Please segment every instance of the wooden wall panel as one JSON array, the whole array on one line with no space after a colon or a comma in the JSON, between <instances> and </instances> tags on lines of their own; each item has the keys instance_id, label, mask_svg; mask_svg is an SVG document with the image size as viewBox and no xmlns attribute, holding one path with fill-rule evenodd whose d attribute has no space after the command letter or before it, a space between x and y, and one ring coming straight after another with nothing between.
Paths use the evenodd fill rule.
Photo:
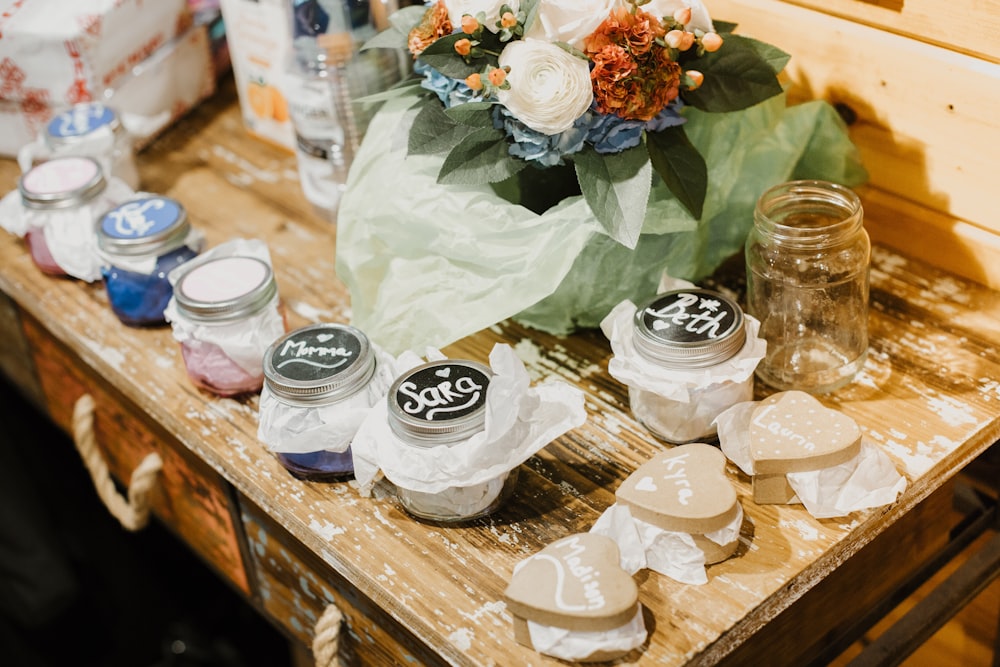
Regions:
<instances>
[{"instance_id":1,"label":"wooden wall panel","mask_svg":"<svg viewBox=\"0 0 1000 667\"><path fill-rule=\"evenodd\" d=\"M949 2L938 0L786 0L791 4L796 4L892 32L1000 63L1000 0L953 0Z\"/></svg>"},{"instance_id":2,"label":"wooden wall panel","mask_svg":"<svg viewBox=\"0 0 1000 667\"><path fill-rule=\"evenodd\" d=\"M792 55L787 71L791 100L820 99L848 106L858 116L850 132L870 173L870 197L892 205L874 209L905 209L921 222L904 233L895 217L868 216L868 224L873 236L930 262L994 287L1000 285L994 266L1000 263L1000 219L995 214L996 160L1000 152L1000 129L995 110L1000 108L1000 64L778 0L714 0L712 6L713 17L739 23L739 32L773 43ZM1000 8L993 14L960 4L946 9L951 12L966 12L966 23L1000 21ZM924 239L934 239L930 249Z\"/></svg>"}]
</instances>

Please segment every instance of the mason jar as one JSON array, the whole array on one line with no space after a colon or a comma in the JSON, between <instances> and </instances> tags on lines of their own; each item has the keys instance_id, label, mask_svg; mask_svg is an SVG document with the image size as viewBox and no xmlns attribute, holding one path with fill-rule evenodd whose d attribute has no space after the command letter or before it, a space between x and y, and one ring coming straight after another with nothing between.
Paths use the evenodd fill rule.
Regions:
<instances>
[{"instance_id":1,"label":"mason jar","mask_svg":"<svg viewBox=\"0 0 1000 667\"><path fill-rule=\"evenodd\" d=\"M108 194L108 183L98 162L88 157L61 157L38 164L23 174L17 182L24 210L26 226L25 238L32 258L37 267L45 273L58 276L73 275L82 279L94 280L100 277L94 226L98 217L118 203Z\"/></svg>"},{"instance_id":2,"label":"mason jar","mask_svg":"<svg viewBox=\"0 0 1000 667\"><path fill-rule=\"evenodd\" d=\"M388 424L393 434L408 447L423 449L460 446L485 428L487 391L492 375L491 368L477 362L464 360L440 360L422 364L397 378L388 391ZM449 522L468 520L487 515L496 510L509 495L517 476L517 467L490 480L467 486L453 486L434 493L397 486L397 496L404 509L413 516L434 521ZM469 461L470 472L475 471L475 461Z\"/></svg>"},{"instance_id":3,"label":"mason jar","mask_svg":"<svg viewBox=\"0 0 1000 667\"><path fill-rule=\"evenodd\" d=\"M807 180L782 183L766 191L755 206L754 223L745 246L747 281L747 311L761 321L761 335L768 343L767 355L756 371L760 380L776 389L826 393L849 383L864 365L868 347L867 325L869 293L870 241L863 225L863 210L858 196L847 187L826 181Z\"/></svg>"},{"instance_id":4,"label":"mason jar","mask_svg":"<svg viewBox=\"0 0 1000 667\"><path fill-rule=\"evenodd\" d=\"M726 364L743 351L748 342L746 320L738 304L723 294L705 289L694 288L669 291L658 295L637 307L633 320L633 344L638 357L645 362L649 376L629 385L630 408L637 420L658 437L672 444L708 441L718 437L714 421L719 414L737 403L753 399L753 362L737 365ZM748 349L746 356L753 356L753 351Z\"/></svg>"},{"instance_id":5,"label":"mason jar","mask_svg":"<svg viewBox=\"0 0 1000 667\"><path fill-rule=\"evenodd\" d=\"M164 312L174 292L168 278L169 272L198 255L201 235L193 234L184 206L175 200L161 195L152 195L138 198L121 204L102 216L97 227L97 238L103 261L102 274L112 310L123 323L132 326L158 325L165 322Z\"/></svg>"},{"instance_id":6,"label":"mason jar","mask_svg":"<svg viewBox=\"0 0 1000 667\"><path fill-rule=\"evenodd\" d=\"M256 257L234 255L189 262L179 267L180 275L174 284L172 306L165 314L171 324L174 337L179 342L187 373L194 385L220 396L231 396L259 391L263 384L263 357L271 343L286 333L284 315L272 269L268 263Z\"/></svg>"},{"instance_id":7,"label":"mason jar","mask_svg":"<svg viewBox=\"0 0 1000 667\"><path fill-rule=\"evenodd\" d=\"M344 324L321 323L300 328L287 334L273 343L264 355L264 384L260 399L258 436L293 476L310 481L331 481L352 476L354 470L350 443L373 404L385 396L386 384L376 380L377 358L367 336L357 328Z\"/></svg>"},{"instance_id":8,"label":"mason jar","mask_svg":"<svg viewBox=\"0 0 1000 667\"><path fill-rule=\"evenodd\" d=\"M64 156L71 155L92 157L98 161L107 176L119 178L132 188L137 189L139 185L139 175L135 160L131 137L125 129L116 110L100 102L85 102L77 104L58 114L47 124L44 135L44 142L49 156Z\"/></svg>"}]
</instances>

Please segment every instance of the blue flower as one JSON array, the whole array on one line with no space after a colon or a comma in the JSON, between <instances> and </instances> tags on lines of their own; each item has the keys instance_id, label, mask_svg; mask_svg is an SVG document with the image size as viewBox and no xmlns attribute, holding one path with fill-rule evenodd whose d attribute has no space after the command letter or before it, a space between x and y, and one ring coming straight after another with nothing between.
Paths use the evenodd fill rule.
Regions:
<instances>
[{"instance_id":1,"label":"blue flower","mask_svg":"<svg viewBox=\"0 0 1000 667\"><path fill-rule=\"evenodd\" d=\"M423 76L421 87L435 93L446 109L475 100L475 93L461 80L448 77L418 59L414 64L414 72Z\"/></svg>"},{"instance_id":2,"label":"blue flower","mask_svg":"<svg viewBox=\"0 0 1000 667\"><path fill-rule=\"evenodd\" d=\"M586 142L592 145L597 152L603 154L617 153L640 144L643 131L655 132L684 123L686 119L678 113L683 103L675 101L649 121L627 120L613 114L599 114L592 108L583 116L588 119L587 126Z\"/></svg>"},{"instance_id":3,"label":"blue flower","mask_svg":"<svg viewBox=\"0 0 1000 667\"><path fill-rule=\"evenodd\" d=\"M553 135L546 135L531 129L519 120L507 109L501 105L494 105L493 127L503 130L512 142L508 150L510 155L535 163L539 166L548 167L564 164L563 157L579 151L583 148L586 136L584 117L577 120L573 127L559 134Z\"/></svg>"}]
</instances>

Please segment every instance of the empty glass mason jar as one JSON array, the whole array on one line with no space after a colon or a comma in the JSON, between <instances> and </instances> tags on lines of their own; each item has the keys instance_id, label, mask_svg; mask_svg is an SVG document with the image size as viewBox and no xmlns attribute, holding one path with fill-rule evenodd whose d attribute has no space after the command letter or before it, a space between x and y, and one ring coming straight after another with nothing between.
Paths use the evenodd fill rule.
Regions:
<instances>
[{"instance_id":1,"label":"empty glass mason jar","mask_svg":"<svg viewBox=\"0 0 1000 667\"><path fill-rule=\"evenodd\" d=\"M427 449L440 446L453 447L461 445L485 428L487 387L493 374L490 368L476 362L461 360L440 360L420 365L396 379L388 393L388 423L393 434L409 447ZM463 521L486 515L497 509L508 496L517 477L517 467L492 479L467 486L453 486L434 492L397 487L397 497L406 511L415 517L444 522ZM466 462L474 471L475 461Z\"/></svg>"},{"instance_id":2,"label":"empty glass mason jar","mask_svg":"<svg viewBox=\"0 0 1000 667\"><path fill-rule=\"evenodd\" d=\"M870 242L863 225L863 210L857 194L842 185L823 181L806 180L789 182L772 187L761 196L755 209L754 224L745 246L747 273L747 311L761 322L760 335L768 342L767 355L757 369L757 377L775 389L826 393L849 383L864 365L868 347L867 322L869 291Z\"/></svg>"}]
</instances>

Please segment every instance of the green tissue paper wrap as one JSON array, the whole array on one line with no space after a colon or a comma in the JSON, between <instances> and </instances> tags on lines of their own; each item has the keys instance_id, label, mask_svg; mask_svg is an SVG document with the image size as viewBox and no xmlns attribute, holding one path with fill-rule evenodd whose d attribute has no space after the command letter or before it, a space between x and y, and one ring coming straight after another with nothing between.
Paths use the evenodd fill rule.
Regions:
<instances>
[{"instance_id":1,"label":"green tissue paper wrap","mask_svg":"<svg viewBox=\"0 0 1000 667\"><path fill-rule=\"evenodd\" d=\"M581 196L569 197L541 215L499 197L490 186L441 185L435 182L445 154L406 156L407 134L416 111L410 95L388 101L373 119L352 165L337 221L336 270L349 289L352 302L352 323L389 352L440 347L508 318L551 333L566 334L577 328L597 327L606 314L623 299L638 301L654 294L662 272L695 282L712 273L724 260L740 250L752 225L754 205L762 192L772 185L799 178L824 179L855 187L867 177L841 119L829 104L819 101L787 107L783 94L746 110L729 113L704 113L688 107L686 133L708 163L709 183L701 221L695 220L655 175L642 232L635 248L630 250L607 236Z\"/></svg>"}]
</instances>

